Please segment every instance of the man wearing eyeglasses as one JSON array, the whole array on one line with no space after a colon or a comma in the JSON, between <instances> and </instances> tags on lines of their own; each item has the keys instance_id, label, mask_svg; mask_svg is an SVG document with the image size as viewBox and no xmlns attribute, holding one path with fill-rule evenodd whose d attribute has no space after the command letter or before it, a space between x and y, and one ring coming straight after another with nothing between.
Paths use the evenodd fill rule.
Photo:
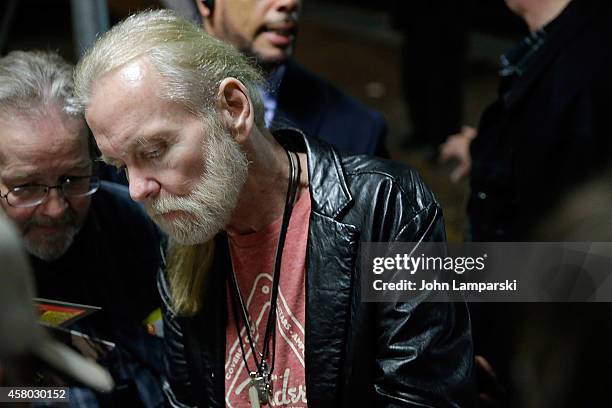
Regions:
<instances>
[{"instance_id":1,"label":"man wearing eyeglasses","mask_svg":"<svg viewBox=\"0 0 612 408\"><path fill-rule=\"evenodd\" d=\"M20 231L34 270L39 297L101 307L101 311L73 324L70 328L116 344L116 349L99 357L99 362L108 368L118 386L112 394L102 397L87 389L71 390L71 402L77 406L97 407L102 403L112 406L140 406L155 407L164 403L158 374L161 370L161 339L147 333L143 320L160 304L154 279L161 262L160 244L162 236L140 206L131 201L125 187L99 181L96 175L92 152L84 119L71 108L73 83L71 66L55 54L42 52L23 52L15 51L0 59L0 207Z\"/></svg>"},{"instance_id":2,"label":"man wearing eyeglasses","mask_svg":"<svg viewBox=\"0 0 612 408\"><path fill-rule=\"evenodd\" d=\"M99 189L98 177L92 176L92 164L89 158L85 126L82 120L68 117L56 107L52 107L41 117L17 117L11 121L3 121L3 138L0 150L2 154L1 186L4 212L20 227L27 250L36 257L44 261L53 261L64 255L73 242L85 219L91 203L91 195ZM24 136L28 138L27 143L23 140Z\"/></svg>"}]
</instances>

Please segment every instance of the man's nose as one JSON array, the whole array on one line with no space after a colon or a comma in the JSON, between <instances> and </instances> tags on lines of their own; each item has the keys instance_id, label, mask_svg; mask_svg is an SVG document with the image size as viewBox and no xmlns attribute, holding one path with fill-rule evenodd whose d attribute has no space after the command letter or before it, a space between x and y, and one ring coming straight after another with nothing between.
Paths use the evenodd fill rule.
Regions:
<instances>
[{"instance_id":1,"label":"man's nose","mask_svg":"<svg viewBox=\"0 0 612 408\"><path fill-rule=\"evenodd\" d=\"M41 206L41 210L44 215L51 218L57 218L62 216L68 206L69 205L62 192L60 188L51 188L48 193L47 199Z\"/></svg>"},{"instance_id":2,"label":"man's nose","mask_svg":"<svg viewBox=\"0 0 612 408\"><path fill-rule=\"evenodd\" d=\"M279 11L290 12L294 12L298 11L301 1L302 0L278 0L277 5L277 10Z\"/></svg>"},{"instance_id":3,"label":"man's nose","mask_svg":"<svg viewBox=\"0 0 612 408\"><path fill-rule=\"evenodd\" d=\"M133 169L131 169L126 174L128 179L130 196L135 201L139 201L141 202L158 195L160 190L160 186L159 182L147 174Z\"/></svg>"}]
</instances>

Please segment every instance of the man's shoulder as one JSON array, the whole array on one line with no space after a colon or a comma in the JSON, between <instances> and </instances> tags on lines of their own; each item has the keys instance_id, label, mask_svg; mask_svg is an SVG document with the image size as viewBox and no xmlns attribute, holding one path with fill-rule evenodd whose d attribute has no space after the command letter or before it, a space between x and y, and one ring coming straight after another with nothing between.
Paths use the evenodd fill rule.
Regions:
<instances>
[{"instance_id":1,"label":"man's shoulder","mask_svg":"<svg viewBox=\"0 0 612 408\"><path fill-rule=\"evenodd\" d=\"M279 97L278 101L282 119L286 119L310 135L315 136L332 144L341 150L362 154L381 154L387 129L385 120L381 114L346 94L326 80L308 71L295 62L289 61L279 92Z\"/></svg>"},{"instance_id":2,"label":"man's shoulder","mask_svg":"<svg viewBox=\"0 0 612 408\"><path fill-rule=\"evenodd\" d=\"M342 161L349 188L353 193L358 195L360 201L371 199L389 198L394 195L409 205L413 214L433 205L438 205L436 198L415 169L399 162L360 155L358 156L347 155L342 157Z\"/></svg>"},{"instance_id":3,"label":"man's shoulder","mask_svg":"<svg viewBox=\"0 0 612 408\"><path fill-rule=\"evenodd\" d=\"M572 6L577 11L562 21L564 25L552 37L549 44L544 45L551 50L555 56L552 64L542 64L540 69L543 74L538 82L547 90L551 85L559 92L570 93L590 88L597 89L612 84L609 73L611 66L611 52L612 25L608 24L612 16L612 6L606 2L587 1L582 4L576 2Z\"/></svg>"},{"instance_id":4,"label":"man's shoulder","mask_svg":"<svg viewBox=\"0 0 612 408\"><path fill-rule=\"evenodd\" d=\"M92 205L92 211L94 216L98 221L99 228L104 229L113 229L126 231L126 233L140 233L147 232L155 235L158 239L159 232L157 228L146 213L142 205L132 200L127 187L116 183L106 181L102 181L99 191L93 196Z\"/></svg>"},{"instance_id":5,"label":"man's shoulder","mask_svg":"<svg viewBox=\"0 0 612 408\"><path fill-rule=\"evenodd\" d=\"M311 191L313 195L314 208L344 224L350 225L357 229L362 240L380 242L397 240L402 241L443 241L445 238L441 207L431 190L425 184L416 170L408 166L388 160L380 159L363 155L355 156L346 155L339 158L333 166L331 160L321 161L323 167L316 172L320 179L314 179ZM322 175L327 172L329 176Z\"/></svg>"},{"instance_id":6,"label":"man's shoulder","mask_svg":"<svg viewBox=\"0 0 612 408\"><path fill-rule=\"evenodd\" d=\"M314 99L325 103L327 108L335 109L336 113L355 116L359 120L364 121L368 120L379 121L384 124L384 119L381 114L343 92L338 88L324 78L320 77L293 61L290 61L287 65L286 75L283 81L287 81L291 89L297 91L301 94L311 97L316 96Z\"/></svg>"},{"instance_id":7,"label":"man's shoulder","mask_svg":"<svg viewBox=\"0 0 612 408\"><path fill-rule=\"evenodd\" d=\"M90 230L94 238L100 242L111 243L108 247L115 255L119 259L125 262L124 266L137 264L143 270L155 272L160 261L160 245L166 246L166 237L146 213L142 205L131 199L127 187L119 184L103 181L99 190L94 196L90 213Z\"/></svg>"},{"instance_id":8,"label":"man's shoulder","mask_svg":"<svg viewBox=\"0 0 612 408\"><path fill-rule=\"evenodd\" d=\"M94 211L113 212L118 211L118 216L125 214L129 214L133 213L138 214L144 214L142 206L138 203L133 201L130 196L128 188L126 186L112 182L106 181L101 181L100 187L93 197L93 201Z\"/></svg>"}]
</instances>

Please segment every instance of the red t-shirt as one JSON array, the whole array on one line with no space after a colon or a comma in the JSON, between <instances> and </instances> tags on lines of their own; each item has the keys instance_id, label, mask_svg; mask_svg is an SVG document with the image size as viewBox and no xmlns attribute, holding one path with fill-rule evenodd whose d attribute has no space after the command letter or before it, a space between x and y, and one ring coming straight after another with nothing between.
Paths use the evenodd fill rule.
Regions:
<instances>
[{"instance_id":1,"label":"red t-shirt","mask_svg":"<svg viewBox=\"0 0 612 408\"><path fill-rule=\"evenodd\" d=\"M295 407L307 407L304 358L305 342L305 266L309 221L311 207L309 192L305 191L294 206L287 233L282 259L277 307L275 364L272 376L273 391L270 406ZM241 235L231 235L229 240L232 259L239 287L250 317L257 352L263 351L264 334L269 312L276 247L282 222L282 217L256 233ZM229 287L228 288L228 323L226 328L225 401L227 407L250 407L248 395L250 379L242 357L242 352L238 341ZM255 370L255 365L245 328L240 324L242 337L249 368Z\"/></svg>"}]
</instances>

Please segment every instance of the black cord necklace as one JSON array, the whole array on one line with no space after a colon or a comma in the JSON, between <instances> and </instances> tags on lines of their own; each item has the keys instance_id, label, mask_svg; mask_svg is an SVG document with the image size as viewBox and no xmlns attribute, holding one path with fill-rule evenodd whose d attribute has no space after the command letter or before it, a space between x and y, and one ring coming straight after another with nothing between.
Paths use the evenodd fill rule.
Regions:
<instances>
[{"instance_id":1,"label":"black cord necklace","mask_svg":"<svg viewBox=\"0 0 612 408\"><path fill-rule=\"evenodd\" d=\"M258 354L247 308L240 292L234 268L232 266L231 277L233 293L232 300L232 307L235 316L234 320L245 367L249 373L251 384L249 388L249 398L252 407L257 408L270 402L272 395L272 382L271 378L275 362L276 334L276 314L282 256L289 222L296 199L301 172L299 158L296 154L285 149L289 163L289 179L280 233L276 250L270 305L264 337L263 350ZM249 344L256 367L254 371L249 368L238 320L239 315L245 327ZM270 340L272 340L272 348L270 353Z\"/></svg>"}]
</instances>

